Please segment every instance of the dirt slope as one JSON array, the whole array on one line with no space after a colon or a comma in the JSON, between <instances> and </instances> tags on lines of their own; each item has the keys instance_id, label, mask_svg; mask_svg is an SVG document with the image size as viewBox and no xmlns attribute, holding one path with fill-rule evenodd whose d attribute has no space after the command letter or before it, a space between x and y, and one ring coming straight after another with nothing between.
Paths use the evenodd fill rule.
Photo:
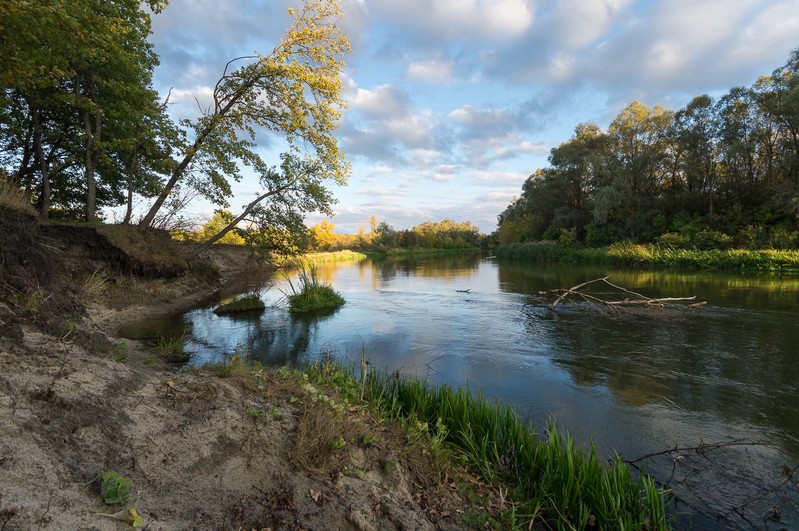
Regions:
<instances>
[{"instance_id":1,"label":"dirt slope","mask_svg":"<svg viewBox=\"0 0 799 531\"><path fill-rule=\"evenodd\" d=\"M73 279L103 273L102 282L91 290L91 299L72 303L81 307L59 322L57 312L46 312L47 293L37 315L48 315L47 324L19 308L20 291L6 291L0 309L0 530L61 529L113 530L130 528L130 524L100 515L134 507L149 530L198 529L463 529L464 506L451 483L438 473L424 445L408 445L405 434L375 421L365 408L341 407L341 402L322 400L316 390L292 378L264 372L259 378L219 377L211 371L180 372L160 361L151 366L154 352L145 345L113 337L119 326L130 319L191 304L219 286L187 277L141 279L105 268L103 263L59 240L62 258L55 260L55 275L66 274ZM100 492L99 472L113 470L131 480L129 503L106 506ZM224 278L230 278L244 263L243 256L215 256ZM332 452L329 439L341 436L345 447Z\"/></svg>"}]
</instances>

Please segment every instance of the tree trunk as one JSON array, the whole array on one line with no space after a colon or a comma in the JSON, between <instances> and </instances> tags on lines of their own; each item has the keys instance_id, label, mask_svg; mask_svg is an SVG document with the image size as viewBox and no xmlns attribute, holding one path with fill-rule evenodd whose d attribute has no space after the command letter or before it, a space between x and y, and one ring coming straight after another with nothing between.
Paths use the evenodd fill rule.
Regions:
<instances>
[{"instance_id":1,"label":"tree trunk","mask_svg":"<svg viewBox=\"0 0 799 531\"><path fill-rule=\"evenodd\" d=\"M216 107L210 121L198 135L192 146L187 152L182 161L174 171L171 177L151 208L139 224L140 230L145 230L150 227L155 217L165 201L170 194L177 183L182 177L185 170L194 158L204 143L209 134L213 131L219 123L238 102L254 85L258 78L252 77L245 81L236 93L232 95L225 105L221 108Z\"/></svg>"},{"instance_id":2,"label":"tree trunk","mask_svg":"<svg viewBox=\"0 0 799 531\"><path fill-rule=\"evenodd\" d=\"M127 169L127 189L126 212L125 216L123 220L123 224L129 224L132 216L133 204L134 183L134 179L138 163L138 153L139 147L138 143L134 143L132 156Z\"/></svg>"},{"instance_id":3,"label":"tree trunk","mask_svg":"<svg viewBox=\"0 0 799 531\"><path fill-rule=\"evenodd\" d=\"M32 113L34 130L33 139L35 155L39 161L41 174L42 184L40 203L40 219L49 219L50 197L51 194L47 162L44 156L42 145L42 136L40 118L40 110L36 107L32 106Z\"/></svg>"},{"instance_id":4,"label":"tree trunk","mask_svg":"<svg viewBox=\"0 0 799 531\"><path fill-rule=\"evenodd\" d=\"M83 111L84 126L86 131L86 149L85 160L86 164L85 175L87 187L86 216L86 221L90 222L96 220L96 186L95 173L99 158L100 153L99 144L101 140L102 126L102 114L98 108L94 116L94 129L92 129L92 118L91 113L87 110ZM97 92L96 87L90 74L89 81L89 92L91 100L97 106ZM76 83L76 91L79 91L79 87Z\"/></svg>"}]
</instances>

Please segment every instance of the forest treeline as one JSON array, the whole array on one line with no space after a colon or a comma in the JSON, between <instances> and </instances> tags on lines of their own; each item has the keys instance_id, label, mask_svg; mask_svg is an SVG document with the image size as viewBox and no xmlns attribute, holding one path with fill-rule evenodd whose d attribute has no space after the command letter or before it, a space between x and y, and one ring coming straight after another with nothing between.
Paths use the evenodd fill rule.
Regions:
<instances>
[{"instance_id":1,"label":"forest treeline","mask_svg":"<svg viewBox=\"0 0 799 531\"><path fill-rule=\"evenodd\" d=\"M500 214L496 236L500 244L546 240L601 246L617 241L652 242L679 248L789 248L799 245L799 60L798 48L784 65L757 80L751 87L735 87L717 99L701 94L675 113L661 106L650 107L636 100L619 113L605 131L594 123L580 123L571 139L550 151L549 167L538 170L525 181L521 195Z\"/></svg>"},{"instance_id":2,"label":"forest treeline","mask_svg":"<svg viewBox=\"0 0 799 531\"><path fill-rule=\"evenodd\" d=\"M487 247L489 238L469 221L457 222L450 219L439 221L426 221L409 229L397 230L385 221L379 221L375 215L369 218L370 229L367 233L363 227L354 235L333 233L334 225L326 220L312 226L308 232L310 249L320 251L354 250L382 254L389 254L404 251L439 249L438 250L473 249Z\"/></svg>"}]
</instances>

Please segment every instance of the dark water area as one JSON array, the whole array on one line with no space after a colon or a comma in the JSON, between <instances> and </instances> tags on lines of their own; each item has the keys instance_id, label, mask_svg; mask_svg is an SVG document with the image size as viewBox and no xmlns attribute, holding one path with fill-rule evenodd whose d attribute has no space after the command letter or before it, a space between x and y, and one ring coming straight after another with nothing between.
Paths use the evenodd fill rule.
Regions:
<instances>
[{"instance_id":1,"label":"dark water area","mask_svg":"<svg viewBox=\"0 0 799 531\"><path fill-rule=\"evenodd\" d=\"M783 475L784 465L791 469L799 465L799 277L675 273L509 263L471 254L322 265L318 271L320 279L333 285L348 302L328 316L293 318L281 300L288 287L280 280L262 295L268 307L262 315L247 317L218 317L209 309L199 309L155 325L150 334L187 329L187 349L195 352L193 363L213 362L238 351L269 365L302 366L325 355L355 364L363 350L376 368L426 377L430 382L466 386L511 405L541 430L551 418L583 445L594 444L601 456L618 453L627 460L676 448L680 449L647 459L645 470L678 495L679 528L704 529L799 529L799 470L791 479ZM567 287L610 274L612 282L651 297L695 296L708 304L699 308L683 307L639 315L610 315L580 304L562 304L555 313L538 291ZM772 517L775 506L780 512L780 522Z\"/></svg>"}]
</instances>

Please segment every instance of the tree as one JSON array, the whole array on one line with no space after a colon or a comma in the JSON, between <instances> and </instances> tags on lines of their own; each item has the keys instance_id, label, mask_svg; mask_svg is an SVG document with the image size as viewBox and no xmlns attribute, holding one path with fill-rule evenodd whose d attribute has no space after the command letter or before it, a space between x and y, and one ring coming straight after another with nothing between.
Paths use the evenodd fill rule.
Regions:
<instances>
[{"instance_id":1,"label":"tree","mask_svg":"<svg viewBox=\"0 0 799 531\"><path fill-rule=\"evenodd\" d=\"M333 233L335 226L330 222L326 220L322 220L319 224L313 225L309 230L309 236L314 249L325 251L332 250L336 242L336 237Z\"/></svg>"},{"instance_id":2,"label":"tree","mask_svg":"<svg viewBox=\"0 0 799 531\"><path fill-rule=\"evenodd\" d=\"M194 122L183 122L193 130L193 141L156 200L139 225L144 228L150 226L162 205L177 184L189 176L208 198L224 206L231 192L228 177L238 180L241 176L236 159L253 167L258 173L267 174L266 165L253 150L256 127L283 133L292 153L298 155L303 147L309 147L312 153L306 156L315 160L314 174L343 183L349 169L333 135L343 106L340 75L344 55L350 51L348 40L337 24L342 13L337 0L306 0L300 10L289 10L294 22L281 41L269 54L236 58L228 62L214 88L212 106ZM234 65L246 63L234 70Z\"/></svg>"},{"instance_id":3,"label":"tree","mask_svg":"<svg viewBox=\"0 0 799 531\"><path fill-rule=\"evenodd\" d=\"M142 121L141 109L158 98L149 87L157 59L147 38L150 32L150 18L138 0L120 0L112 2L101 0L43 0L35 2L8 0L0 5L0 80L4 89L2 121L17 125L2 136L3 148L14 152L13 158L19 163L15 179L31 194L38 188L38 202L43 218L49 215L51 199L56 200L61 211L72 211L76 203L82 204L86 219L94 220L99 204L119 204L121 186L125 185L115 168L108 167L104 174L99 173L112 147L125 141L121 135L132 134L132 127L121 127L122 123L134 124ZM154 13L160 11L167 3L157 0L145 2Z\"/></svg>"},{"instance_id":4,"label":"tree","mask_svg":"<svg viewBox=\"0 0 799 531\"><path fill-rule=\"evenodd\" d=\"M294 254L302 247L289 241L292 237L298 241L306 240L308 231L303 219L305 213L316 212L332 216L331 206L334 200L330 192L324 185L324 180L328 178L319 161L302 159L286 152L282 157L281 169L270 168L261 175L260 181L264 191L244 208L242 212L221 229L216 235L208 239L194 254L197 254L222 238L241 223L245 222L249 226L242 231L246 240L261 249L275 250L285 254Z\"/></svg>"}]
</instances>

